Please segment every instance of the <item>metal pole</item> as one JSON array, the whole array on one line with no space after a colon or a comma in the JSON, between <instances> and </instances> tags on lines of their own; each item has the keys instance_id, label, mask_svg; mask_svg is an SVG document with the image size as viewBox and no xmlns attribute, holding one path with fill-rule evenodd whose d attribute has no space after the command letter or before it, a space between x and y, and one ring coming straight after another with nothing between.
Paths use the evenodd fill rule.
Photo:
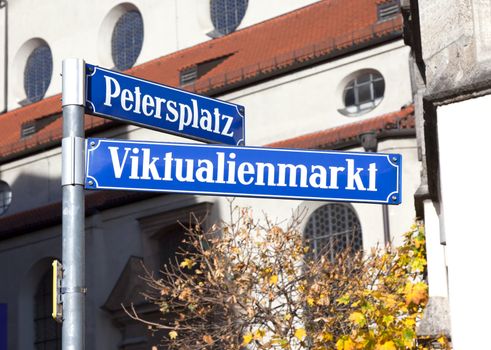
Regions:
<instances>
[{"instance_id":1,"label":"metal pole","mask_svg":"<svg viewBox=\"0 0 491 350\"><path fill-rule=\"evenodd\" d=\"M390 227L389 214L389 208L387 204L382 204L383 223L384 229L384 240L385 246L386 246L391 243Z\"/></svg>"},{"instance_id":2,"label":"metal pole","mask_svg":"<svg viewBox=\"0 0 491 350\"><path fill-rule=\"evenodd\" d=\"M62 350L85 350L85 231L84 222L85 218L84 205L84 98L84 90L85 64L83 60L77 59L65 59L62 66L62 100L63 122L62 159L62 255L64 269L62 287L63 314L62 337Z\"/></svg>"}]
</instances>

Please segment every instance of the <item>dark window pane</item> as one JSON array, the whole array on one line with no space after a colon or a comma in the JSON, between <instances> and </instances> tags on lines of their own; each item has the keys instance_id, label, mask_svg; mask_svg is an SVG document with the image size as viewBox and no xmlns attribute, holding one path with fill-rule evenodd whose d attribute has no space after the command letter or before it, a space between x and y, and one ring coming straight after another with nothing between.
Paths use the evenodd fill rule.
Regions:
<instances>
[{"instance_id":1,"label":"dark window pane","mask_svg":"<svg viewBox=\"0 0 491 350\"><path fill-rule=\"evenodd\" d=\"M136 61L141 51L143 43L143 21L141 15L138 11L129 11L121 16L117 22L114 29L111 42L112 48L112 57L116 67L119 70L125 70L131 68Z\"/></svg>"},{"instance_id":2,"label":"dark window pane","mask_svg":"<svg viewBox=\"0 0 491 350\"><path fill-rule=\"evenodd\" d=\"M43 98L49 86L52 74L53 65L52 56L50 49L47 45L43 45L33 50L33 51L28 58L24 72L24 87L28 102L37 102Z\"/></svg>"},{"instance_id":3,"label":"dark window pane","mask_svg":"<svg viewBox=\"0 0 491 350\"><path fill-rule=\"evenodd\" d=\"M356 82L359 86L360 85L363 83L369 82L371 79L372 74L365 74L363 75L359 76L356 78Z\"/></svg>"},{"instance_id":4,"label":"dark window pane","mask_svg":"<svg viewBox=\"0 0 491 350\"><path fill-rule=\"evenodd\" d=\"M216 31L220 34L224 35L228 34L232 32L238 27L244 16L248 5L248 0L210 0L210 11L211 19Z\"/></svg>"},{"instance_id":5,"label":"dark window pane","mask_svg":"<svg viewBox=\"0 0 491 350\"><path fill-rule=\"evenodd\" d=\"M308 221L303 235L310 246L311 252L315 258L321 255L325 255L332 259L336 258L336 254L348 248L354 251L362 249L362 235L360 223L355 213L352 208L346 205L338 204L328 204L317 209L310 217Z\"/></svg>"},{"instance_id":6,"label":"dark window pane","mask_svg":"<svg viewBox=\"0 0 491 350\"><path fill-rule=\"evenodd\" d=\"M374 97L375 99L380 98L384 96L385 84L385 83L383 79L381 79L374 82Z\"/></svg>"},{"instance_id":7,"label":"dark window pane","mask_svg":"<svg viewBox=\"0 0 491 350\"><path fill-rule=\"evenodd\" d=\"M371 85L369 84L365 84L358 87L358 104L363 104L369 102L373 100L371 90Z\"/></svg>"},{"instance_id":8,"label":"dark window pane","mask_svg":"<svg viewBox=\"0 0 491 350\"><path fill-rule=\"evenodd\" d=\"M61 349L61 325L51 318L51 312L52 308L51 301L52 291L51 270L48 271L42 278L36 290L34 299L35 307L35 316L34 320L35 332L35 339L34 344L36 349L41 349L45 350L50 349L57 350Z\"/></svg>"},{"instance_id":9,"label":"dark window pane","mask_svg":"<svg viewBox=\"0 0 491 350\"><path fill-rule=\"evenodd\" d=\"M345 106L349 107L350 106L354 106L355 104L355 99L354 90L352 86L345 90L345 96L344 103L345 101Z\"/></svg>"}]
</instances>

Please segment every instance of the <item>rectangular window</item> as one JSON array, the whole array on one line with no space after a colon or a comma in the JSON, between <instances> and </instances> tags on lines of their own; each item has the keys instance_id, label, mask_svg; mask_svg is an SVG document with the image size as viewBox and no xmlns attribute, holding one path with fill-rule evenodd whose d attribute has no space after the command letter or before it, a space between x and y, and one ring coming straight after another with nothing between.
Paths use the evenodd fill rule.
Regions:
<instances>
[{"instance_id":1,"label":"rectangular window","mask_svg":"<svg viewBox=\"0 0 491 350\"><path fill-rule=\"evenodd\" d=\"M34 122L30 123L26 123L21 126L21 138L24 138L29 136L35 133L36 131L36 126Z\"/></svg>"},{"instance_id":2,"label":"rectangular window","mask_svg":"<svg viewBox=\"0 0 491 350\"><path fill-rule=\"evenodd\" d=\"M393 1L388 1L377 6L378 20L378 21L382 21L389 20L396 16L400 13L400 8L399 1L397 0L391 0Z\"/></svg>"},{"instance_id":3,"label":"rectangular window","mask_svg":"<svg viewBox=\"0 0 491 350\"><path fill-rule=\"evenodd\" d=\"M180 85L182 86L194 83L197 80L212 70L217 66L223 62L233 54L231 54L219 57L209 60L201 62L192 67L186 68L180 71Z\"/></svg>"},{"instance_id":4,"label":"rectangular window","mask_svg":"<svg viewBox=\"0 0 491 350\"><path fill-rule=\"evenodd\" d=\"M61 117L61 114L56 114L49 116L40 118L30 121L25 122L21 126L21 138L25 138L34 134Z\"/></svg>"},{"instance_id":5,"label":"rectangular window","mask_svg":"<svg viewBox=\"0 0 491 350\"><path fill-rule=\"evenodd\" d=\"M193 66L195 67L188 68L180 72L180 85L182 86L190 84L197 80L198 75L198 71L197 66Z\"/></svg>"}]
</instances>

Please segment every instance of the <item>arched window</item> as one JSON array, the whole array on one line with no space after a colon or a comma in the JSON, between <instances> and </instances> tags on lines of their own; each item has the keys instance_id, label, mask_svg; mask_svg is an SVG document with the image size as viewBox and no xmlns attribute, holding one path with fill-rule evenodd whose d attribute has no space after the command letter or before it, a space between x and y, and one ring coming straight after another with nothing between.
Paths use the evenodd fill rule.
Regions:
<instances>
[{"instance_id":1,"label":"arched window","mask_svg":"<svg viewBox=\"0 0 491 350\"><path fill-rule=\"evenodd\" d=\"M364 72L357 75L345 86L343 93L343 98L345 109L341 112L346 115L355 116L366 113L375 108L383 99L385 90L385 82L383 77L378 71L367 71L369 72Z\"/></svg>"},{"instance_id":2,"label":"arched window","mask_svg":"<svg viewBox=\"0 0 491 350\"><path fill-rule=\"evenodd\" d=\"M135 63L142 49L144 33L143 30L143 20L139 11L135 10L131 10L123 14L116 23L113 32L111 41L112 55L113 61L117 69L122 71L131 68Z\"/></svg>"},{"instance_id":3,"label":"arched window","mask_svg":"<svg viewBox=\"0 0 491 350\"><path fill-rule=\"evenodd\" d=\"M24 72L24 87L28 103L37 102L43 98L49 86L51 80L53 65L51 50L47 45L41 45L32 51L27 60Z\"/></svg>"},{"instance_id":4,"label":"arched window","mask_svg":"<svg viewBox=\"0 0 491 350\"><path fill-rule=\"evenodd\" d=\"M57 323L51 316L52 308L52 283L51 270L48 270L43 276L37 287L34 299L34 316L35 338L34 346L36 350L61 350L61 324Z\"/></svg>"},{"instance_id":5,"label":"arched window","mask_svg":"<svg viewBox=\"0 0 491 350\"><path fill-rule=\"evenodd\" d=\"M327 204L315 210L309 218L304 231L304 236L310 247L310 251L315 258L325 254L329 259L333 260L338 253L346 249L350 249L354 252L362 249L363 245L361 227L355 211L350 205L342 204Z\"/></svg>"},{"instance_id":6,"label":"arched window","mask_svg":"<svg viewBox=\"0 0 491 350\"><path fill-rule=\"evenodd\" d=\"M226 35L234 31L240 24L246 12L248 4L248 0L210 0L210 11L211 19L215 29L215 36Z\"/></svg>"}]
</instances>

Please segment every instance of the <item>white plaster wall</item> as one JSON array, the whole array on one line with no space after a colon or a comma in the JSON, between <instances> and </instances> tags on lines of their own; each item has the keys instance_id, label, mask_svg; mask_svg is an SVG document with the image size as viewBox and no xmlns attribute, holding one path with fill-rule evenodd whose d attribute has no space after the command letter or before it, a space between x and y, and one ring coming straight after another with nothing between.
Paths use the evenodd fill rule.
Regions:
<instances>
[{"instance_id":1,"label":"white plaster wall","mask_svg":"<svg viewBox=\"0 0 491 350\"><path fill-rule=\"evenodd\" d=\"M487 302L491 288L489 272L491 265L489 258L489 248L491 244L491 229L489 223L489 199L491 195L491 188L489 184L489 161L488 142L491 125L490 111L491 105L491 96L487 96L439 107L437 111L440 166L440 180L442 211L440 215L440 226L444 229L447 245L447 256L449 287L449 300L451 313L452 341L454 349L476 349L483 348L482 338L475 336L489 332L486 316L491 312L491 304Z\"/></svg>"},{"instance_id":2,"label":"white plaster wall","mask_svg":"<svg viewBox=\"0 0 491 350\"><path fill-rule=\"evenodd\" d=\"M424 220L426 241L427 267L429 293L429 297L448 297L448 288L446 267L445 246L441 244L440 233L440 220L438 213L437 204L432 202L431 200L424 200L424 207L425 216Z\"/></svg>"},{"instance_id":3,"label":"white plaster wall","mask_svg":"<svg viewBox=\"0 0 491 350\"><path fill-rule=\"evenodd\" d=\"M126 2L119 0L95 0L75 1L53 0L41 2L34 0L18 0L9 2L9 87L8 96L9 110L19 107L19 102L25 99L23 80L24 67L28 56L33 47L26 47L26 43L35 38L39 38L47 42L51 49L53 57L53 76L46 97L61 92L61 79L59 75L61 68L61 62L64 58L73 57L84 58L87 62L111 68L113 66L110 41L115 21L108 19L114 8L123 3L130 3L141 12L144 23L144 41L141 53L137 60L136 65L210 39L207 35L213 28L209 14L209 2L204 0L133 0ZM249 26L313 2L312 0L288 0L269 2L255 0L249 2L249 7L241 27ZM0 16L0 45L3 38L3 16ZM0 74L3 74L4 64L0 59Z\"/></svg>"},{"instance_id":4,"label":"white plaster wall","mask_svg":"<svg viewBox=\"0 0 491 350\"><path fill-rule=\"evenodd\" d=\"M246 27L266 20L270 18L278 16L282 14L308 5L316 2L320 0L270 0L266 1L262 0L249 0L248 9L238 29L241 29Z\"/></svg>"},{"instance_id":5,"label":"white plaster wall","mask_svg":"<svg viewBox=\"0 0 491 350\"><path fill-rule=\"evenodd\" d=\"M378 152L385 153L398 153L402 155L402 201L400 205L394 206L389 206L390 233L394 244L398 245L402 244L402 235L409 230L415 219L416 215L414 205L414 195L420 184L421 163L418 161L417 142L415 138L410 139L390 140L379 143Z\"/></svg>"},{"instance_id":6,"label":"white plaster wall","mask_svg":"<svg viewBox=\"0 0 491 350\"><path fill-rule=\"evenodd\" d=\"M41 153L8 163L0 165L0 179L8 183L12 191L12 201L5 215L9 215L18 212L38 207L61 200L61 149L55 149L50 151Z\"/></svg>"}]
</instances>

